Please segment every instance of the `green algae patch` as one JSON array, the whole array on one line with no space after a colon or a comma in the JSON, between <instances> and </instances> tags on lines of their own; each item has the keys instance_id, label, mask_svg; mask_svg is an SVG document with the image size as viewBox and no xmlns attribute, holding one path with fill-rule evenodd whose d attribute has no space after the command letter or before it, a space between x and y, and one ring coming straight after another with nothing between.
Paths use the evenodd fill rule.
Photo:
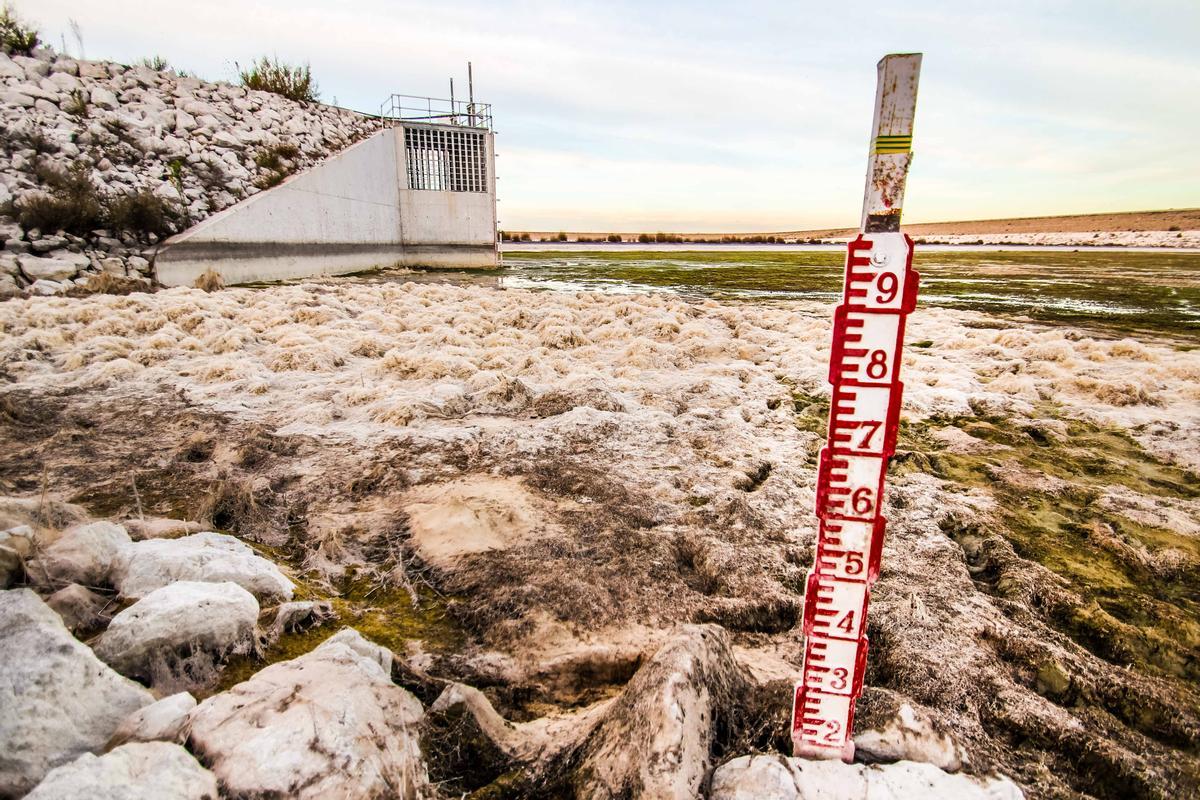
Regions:
<instances>
[{"instance_id":1,"label":"green algae patch","mask_svg":"<svg viewBox=\"0 0 1200 800\"><path fill-rule=\"evenodd\" d=\"M296 658L309 652L343 627L352 627L368 640L402 654L410 641L419 640L423 649L435 652L455 652L465 645L467 636L448 611L453 600L423 585L415 585L416 604L407 589L382 584L363 577L353 576L346 580L341 593L329 593L302 579L297 581L296 600L328 600L336 614L336 618L303 631L285 633L258 653L235 656L224 667L219 682L210 693L197 693L198 698L229 689L271 664ZM252 543L256 550L267 552L263 545Z\"/></svg>"},{"instance_id":2,"label":"green algae patch","mask_svg":"<svg viewBox=\"0 0 1200 800\"><path fill-rule=\"evenodd\" d=\"M1048 622L1097 655L1117 665L1133 664L1150 673L1200 681L1200 541L1177 532L1140 523L1104 506L1101 499L1116 486L1147 496L1183 500L1200 497L1197 475L1153 457L1122 431L1061 417L1053 407L1045 407L1039 420L1014 421L997 417L943 418L901 424L895 472L927 471L963 489L985 488L996 498L1001 526L996 532L1009 541L1018 556L1037 563L1065 579L1075 603L1047 603L1043 610ZM984 444L970 452L948 450L931 432L943 426L954 426Z\"/></svg>"},{"instance_id":3,"label":"green algae patch","mask_svg":"<svg viewBox=\"0 0 1200 800\"><path fill-rule=\"evenodd\" d=\"M1046 323L1085 326L1109 335L1152 333L1167 336L1187 347L1200 337L1200 253L1098 250L930 250L917 245L913 265L921 274L920 305L972 310ZM488 277L521 288L572 289L598 291L638 289L733 300L811 299L831 302L841 295L845 254L842 245L810 250L785 249L756 251L734 249L646 251L633 247L613 250L505 251L501 268Z\"/></svg>"}]
</instances>

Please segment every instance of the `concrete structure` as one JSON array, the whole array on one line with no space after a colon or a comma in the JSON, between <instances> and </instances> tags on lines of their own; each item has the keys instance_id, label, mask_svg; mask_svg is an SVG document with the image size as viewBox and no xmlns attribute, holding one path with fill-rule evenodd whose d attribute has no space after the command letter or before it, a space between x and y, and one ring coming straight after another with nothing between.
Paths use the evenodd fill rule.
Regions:
<instances>
[{"instance_id":1,"label":"concrete structure","mask_svg":"<svg viewBox=\"0 0 1200 800\"><path fill-rule=\"evenodd\" d=\"M158 280L166 286L190 285L210 268L231 284L348 273L386 266L457 268L491 268L497 266L494 154L494 134L485 127L469 125L400 121L311 169L247 199L167 240L154 259Z\"/></svg>"}]
</instances>

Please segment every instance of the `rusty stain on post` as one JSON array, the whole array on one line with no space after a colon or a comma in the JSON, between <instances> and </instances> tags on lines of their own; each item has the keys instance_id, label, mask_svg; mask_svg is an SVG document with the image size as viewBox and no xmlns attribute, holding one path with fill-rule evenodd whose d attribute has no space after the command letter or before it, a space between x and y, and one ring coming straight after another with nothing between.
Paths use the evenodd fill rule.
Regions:
<instances>
[{"instance_id":1,"label":"rusty stain on post","mask_svg":"<svg viewBox=\"0 0 1200 800\"><path fill-rule=\"evenodd\" d=\"M861 228L863 232L887 232L899 230L907 173L912 160L911 144L918 84L922 55L918 54L895 54L886 56L877 64L878 78Z\"/></svg>"}]
</instances>

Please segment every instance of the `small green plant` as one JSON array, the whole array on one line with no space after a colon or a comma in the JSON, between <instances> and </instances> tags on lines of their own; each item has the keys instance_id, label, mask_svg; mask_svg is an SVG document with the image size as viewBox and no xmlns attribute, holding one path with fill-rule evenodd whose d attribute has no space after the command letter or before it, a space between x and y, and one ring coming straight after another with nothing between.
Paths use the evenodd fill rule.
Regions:
<instances>
[{"instance_id":1,"label":"small green plant","mask_svg":"<svg viewBox=\"0 0 1200 800\"><path fill-rule=\"evenodd\" d=\"M87 96L80 90L76 89L71 91L68 97L62 104L62 110L68 114L79 118L87 117L89 106Z\"/></svg>"},{"instance_id":2,"label":"small green plant","mask_svg":"<svg viewBox=\"0 0 1200 800\"><path fill-rule=\"evenodd\" d=\"M266 148L255 154L254 159L256 165L266 171L255 180L255 185L262 189L266 189L279 184L291 171L292 165L285 161L295 158L299 153L299 147L291 142L284 142Z\"/></svg>"},{"instance_id":3,"label":"small green plant","mask_svg":"<svg viewBox=\"0 0 1200 800\"><path fill-rule=\"evenodd\" d=\"M614 234L607 235L606 241L610 243L618 243L622 242L622 237L618 234Z\"/></svg>"},{"instance_id":4,"label":"small green plant","mask_svg":"<svg viewBox=\"0 0 1200 800\"><path fill-rule=\"evenodd\" d=\"M1178 225L1171 225L1167 230L1171 232L1176 232L1181 230L1180 226Z\"/></svg>"},{"instance_id":5,"label":"small green plant","mask_svg":"<svg viewBox=\"0 0 1200 800\"><path fill-rule=\"evenodd\" d=\"M161 55L153 55L155 56L142 58L139 62L140 65L145 66L153 70L161 72L171 68L169 61Z\"/></svg>"},{"instance_id":6,"label":"small green plant","mask_svg":"<svg viewBox=\"0 0 1200 800\"><path fill-rule=\"evenodd\" d=\"M241 83L247 89L267 91L301 102L316 102L319 98L317 82L313 79L309 65L295 66L279 62L277 58L268 58L264 56L245 70L239 70Z\"/></svg>"},{"instance_id":7,"label":"small green plant","mask_svg":"<svg viewBox=\"0 0 1200 800\"><path fill-rule=\"evenodd\" d=\"M559 232L555 238L554 236L554 240L560 242L567 242L568 238L567 234L563 232Z\"/></svg>"},{"instance_id":8,"label":"small green plant","mask_svg":"<svg viewBox=\"0 0 1200 800\"><path fill-rule=\"evenodd\" d=\"M282 170L282 161L278 153L273 149L267 149L259 152L255 155L254 160L257 166L264 169L279 171Z\"/></svg>"},{"instance_id":9,"label":"small green plant","mask_svg":"<svg viewBox=\"0 0 1200 800\"><path fill-rule=\"evenodd\" d=\"M9 55L32 55L32 51L39 45L40 41L36 28L30 27L18 17L13 6L6 2L0 10L0 50Z\"/></svg>"}]
</instances>

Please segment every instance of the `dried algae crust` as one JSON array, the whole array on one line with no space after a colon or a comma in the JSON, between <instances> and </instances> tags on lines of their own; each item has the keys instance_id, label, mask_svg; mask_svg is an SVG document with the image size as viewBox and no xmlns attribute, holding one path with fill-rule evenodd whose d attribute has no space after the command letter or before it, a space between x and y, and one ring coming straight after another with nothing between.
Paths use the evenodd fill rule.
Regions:
<instances>
[{"instance_id":1,"label":"dried algae crust","mask_svg":"<svg viewBox=\"0 0 1200 800\"><path fill-rule=\"evenodd\" d=\"M426 563L439 568L450 568L461 556L497 550L505 550L528 543L540 536L554 535L558 531L546 503L535 497L517 480L510 478L475 477L417 487L408 492L401 502L409 521L411 543L418 556Z\"/></svg>"},{"instance_id":2,"label":"dried algae crust","mask_svg":"<svg viewBox=\"0 0 1200 800\"><path fill-rule=\"evenodd\" d=\"M43 298L0 303L0 367L13 387L4 392L0 481L8 492L62 491L111 513L129 512L128 474L134 473L148 513L205 516L262 543L296 568L306 597L333 599L345 624L402 653L410 639L426 640L434 667L486 689L504 713L525 718L555 704L589 703L632 674L639 656L617 634L637 628L646 642L677 621L717 622L734 633L737 656L766 677L800 661L797 594L811 559L814 462L824 423L827 309L818 303L730 304L665 297L500 292L468 287L345 284L205 293L183 290L125 297ZM891 486L886 564L873 604L870 684L922 705L967 745L974 769L1000 767L1043 796L1166 796L1195 783L1200 709L1194 685L1196 469L1200 462L1200 364L1195 353L1151 340L1111 339L1063 328L1019 327L983 314L927 308L913 320L910 338L930 344L905 354L907 420ZM765 683L737 742L770 749L786 723L770 715L787 705ZM310 649L323 632L285 636L265 657L274 661ZM448 539L437 527L450 522L476 532ZM408 577L421 602L414 610L407 588L387 575ZM557 651L544 646L550 629L565 633Z\"/></svg>"}]
</instances>

